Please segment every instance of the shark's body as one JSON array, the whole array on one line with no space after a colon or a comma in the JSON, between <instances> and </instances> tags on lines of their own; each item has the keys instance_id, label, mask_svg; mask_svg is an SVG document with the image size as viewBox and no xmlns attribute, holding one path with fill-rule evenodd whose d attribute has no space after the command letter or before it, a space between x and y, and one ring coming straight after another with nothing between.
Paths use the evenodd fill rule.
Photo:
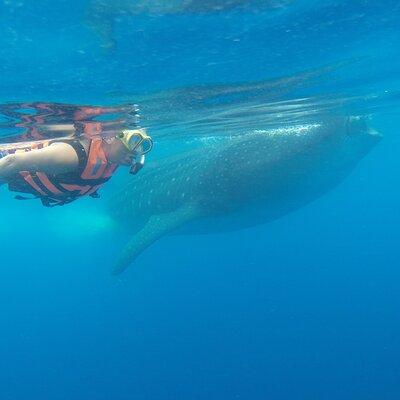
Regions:
<instances>
[{"instance_id":1,"label":"shark's body","mask_svg":"<svg viewBox=\"0 0 400 400\"><path fill-rule=\"evenodd\" d=\"M165 159L156 166L147 168L111 200L110 213L115 220L129 229L132 235L115 268L116 273L123 271L142 251L161 237L171 232L214 232L240 229L271 221L307 204L339 184L354 168L358 162L379 140L379 136L358 119L337 118L316 123L253 133L231 139L220 140L184 155Z\"/></svg>"}]
</instances>

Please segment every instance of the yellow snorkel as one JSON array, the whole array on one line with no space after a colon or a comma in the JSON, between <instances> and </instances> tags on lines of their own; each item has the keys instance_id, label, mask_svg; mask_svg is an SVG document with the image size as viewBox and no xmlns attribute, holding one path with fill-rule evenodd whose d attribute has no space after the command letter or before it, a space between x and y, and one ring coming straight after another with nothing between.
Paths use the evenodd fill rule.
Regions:
<instances>
[{"instance_id":1,"label":"yellow snorkel","mask_svg":"<svg viewBox=\"0 0 400 400\"><path fill-rule=\"evenodd\" d=\"M128 151L134 155L130 171L131 174L135 174L143 167L145 159L145 155L152 150L153 144L152 138L147 134L145 129L141 128L142 129L128 130L124 130L117 136L128 150Z\"/></svg>"}]
</instances>

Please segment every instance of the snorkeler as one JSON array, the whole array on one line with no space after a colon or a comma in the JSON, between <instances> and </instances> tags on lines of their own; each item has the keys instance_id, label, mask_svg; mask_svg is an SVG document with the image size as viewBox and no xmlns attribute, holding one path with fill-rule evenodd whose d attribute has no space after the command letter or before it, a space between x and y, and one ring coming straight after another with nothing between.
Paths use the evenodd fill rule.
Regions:
<instances>
[{"instance_id":1,"label":"snorkeler","mask_svg":"<svg viewBox=\"0 0 400 400\"><path fill-rule=\"evenodd\" d=\"M99 197L98 191L102 185L108 181L120 165L130 166L130 173L136 174L144 164L145 154L152 149L152 140L143 128L134 130L124 130L115 136L104 138L99 136L87 137L70 137L21 143L13 143L0 146L0 184L7 183L10 191L30 194L41 200L43 205L49 207L67 204L83 196ZM19 195L15 197L20 200L32 198Z\"/></svg>"}]
</instances>

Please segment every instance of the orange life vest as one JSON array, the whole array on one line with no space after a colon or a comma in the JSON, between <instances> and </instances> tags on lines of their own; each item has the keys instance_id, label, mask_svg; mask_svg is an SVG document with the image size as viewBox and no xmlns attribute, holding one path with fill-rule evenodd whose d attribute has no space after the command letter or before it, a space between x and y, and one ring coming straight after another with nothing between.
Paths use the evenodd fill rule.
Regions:
<instances>
[{"instance_id":1,"label":"orange life vest","mask_svg":"<svg viewBox=\"0 0 400 400\"><path fill-rule=\"evenodd\" d=\"M26 147L14 149L11 153L16 153L19 151L33 151L47 146L56 142L61 142L70 144L76 151L79 161L79 167L77 172L52 175L37 171L20 171L9 184L9 189L12 191L34 194L35 198L40 198L44 206L50 207L69 203L83 196L99 197L97 192L104 183L108 181L117 169L118 164L109 162L103 149L103 140L98 137L90 139L90 145L87 153L82 145L78 140L68 139L64 140L42 141L30 144ZM21 196L17 196L16 199L26 199Z\"/></svg>"}]
</instances>

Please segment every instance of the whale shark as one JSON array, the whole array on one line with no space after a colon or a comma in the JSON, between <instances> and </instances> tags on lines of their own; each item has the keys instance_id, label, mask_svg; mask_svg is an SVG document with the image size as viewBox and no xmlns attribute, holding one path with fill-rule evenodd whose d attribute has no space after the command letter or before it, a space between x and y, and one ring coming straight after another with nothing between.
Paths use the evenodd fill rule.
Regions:
<instances>
[{"instance_id":1,"label":"whale shark","mask_svg":"<svg viewBox=\"0 0 400 400\"><path fill-rule=\"evenodd\" d=\"M368 126L363 117L328 117L318 121L253 131L249 133L230 137L211 137L199 147L179 155L169 156L146 168L109 200L108 213L116 223L124 227L129 233L129 238L113 269L114 274L122 273L149 246L167 234L195 234L238 230L270 222L306 205L332 189L345 179L354 169L359 162L381 139L380 134Z\"/></svg>"}]
</instances>

